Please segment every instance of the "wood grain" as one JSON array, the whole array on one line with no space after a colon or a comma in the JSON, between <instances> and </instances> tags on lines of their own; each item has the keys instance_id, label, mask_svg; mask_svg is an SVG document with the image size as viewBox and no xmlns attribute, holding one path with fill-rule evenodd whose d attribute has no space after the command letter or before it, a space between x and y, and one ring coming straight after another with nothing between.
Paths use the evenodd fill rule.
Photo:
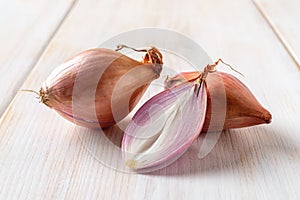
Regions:
<instances>
[{"instance_id":1,"label":"wood grain","mask_svg":"<svg viewBox=\"0 0 300 200\"><path fill-rule=\"evenodd\" d=\"M300 16L299 12L300 2L295 0L291 1L278 0L274 1L268 0L253 0L256 5L277 36L284 46L289 53L292 58L296 63L300 70L300 36L299 32L300 30L299 26Z\"/></svg>"},{"instance_id":2,"label":"wood grain","mask_svg":"<svg viewBox=\"0 0 300 200\"><path fill-rule=\"evenodd\" d=\"M258 99L273 115L273 123L268 125L224 131L215 147L205 159L198 159L198 146L197 142L178 160L167 168L148 174L132 174L113 169L112 166L122 165L117 147L113 149L109 143L103 139L103 135L84 128L79 128L64 120L53 111L38 103L31 94L18 93L0 120L0 199L180 199L299 199L300 161L300 136L297 131L300 127L300 103L299 74L293 61L272 30L250 0L234 1L186 1L182 4L177 4L172 1L103 1L89 0L78 2L71 11L22 86L24 88L38 89L42 82L59 63L78 52L98 45L113 36L122 32L147 26L174 30L188 36L201 45L214 60L220 57L232 64L247 77L241 80L246 83ZM108 131L109 139L117 144L120 140L119 129L113 128ZM176 59L165 57L166 64L173 65ZM183 64L176 69L189 70L191 66ZM102 162L101 158L108 162Z\"/></svg>"},{"instance_id":3,"label":"wood grain","mask_svg":"<svg viewBox=\"0 0 300 200\"><path fill-rule=\"evenodd\" d=\"M65 16L74 2L73 0L59 1L56 0L52 1L39 0L21 1L14 0L10 1L1 1L0 4L1 13L0 24L1 29L0 36L0 73L2 76L0 80L0 116L2 115L6 108L18 91L29 73L43 52L49 41L60 26Z\"/></svg>"}]
</instances>

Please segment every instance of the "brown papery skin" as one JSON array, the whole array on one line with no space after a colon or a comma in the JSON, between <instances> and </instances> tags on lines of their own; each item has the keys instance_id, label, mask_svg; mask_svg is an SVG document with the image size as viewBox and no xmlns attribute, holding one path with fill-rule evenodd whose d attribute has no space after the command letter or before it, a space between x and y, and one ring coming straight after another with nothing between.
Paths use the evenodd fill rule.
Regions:
<instances>
[{"instance_id":1,"label":"brown papery skin","mask_svg":"<svg viewBox=\"0 0 300 200\"><path fill-rule=\"evenodd\" d=\"M218 131L231 128L240 128L252 126L262 124L267 124L271 122L272 117L270 113L260 104L251 92L243 83L232 75L222 72L214 72L208 74L206 81L207 85L208 100L206 117L202 132L211 132ZM199 78L201 72L183 72L173 77L169 78L165 81L165 88L170 88L183 82L188 81L193 81ZM226 101L224 110L219 112L226 112L224 121L224 113L220 113L216 110L212 114L212 98L214 101L214 106L216 106L224 104L224 97L226 97ZM210 118L214 118L213 122ZM223 117L218 118L218 116L223 116Z\"/></svg>"},{"instance_id":2,"label":"brown papery skin","mask_svg":"<svg viewBox=\"0 0 300 200\"><path fill-rule=\"evenodd\" d=\"M48 106L56 110L62 116L72 122L85 127L94 128L105 128L113 125L124 118L134 107L138 102L149 85L153 80L158 78L162 69L161 64L146 63L137 61L126 56L118 52L112 50L99 48L85 51L77 55L66 62L50 75L41 88L40 93L41 101Z\"/></svg>"}]
</instances>

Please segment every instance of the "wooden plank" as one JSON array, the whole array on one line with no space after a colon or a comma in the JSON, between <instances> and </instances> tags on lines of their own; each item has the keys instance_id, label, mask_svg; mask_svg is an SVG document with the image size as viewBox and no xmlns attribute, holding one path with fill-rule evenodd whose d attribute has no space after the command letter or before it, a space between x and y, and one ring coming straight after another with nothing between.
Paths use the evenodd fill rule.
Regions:
<instances>
[{"instance_id":1,"label":"wooden plank","mask_svg":"<svg viewBox=\"0 0 300 200\"><path fill-rule=\"evenodd\" d=\"M253 0L255 4L262 14L280 40L291 56L296 63L300 70L300 38L299 33L300 29L299 26L300 16L299 12L300 2L296 0L287 1L281 0L272 1L270 0Z\"/></svg>"},{"instance_id":2,"label":"wooden plank","mask_svg":"<svg viewBox=\"0 0 300 200\"><path fill-rule=\"evenodd\" d=\"M218 199L299 199L300 136L297 131L300 127L299 120L300 107L299 74L294 63L251 1L217 1L197 2L188 0L183 4L165 1L102 1L90 0L78 2L51 42L22 87L37 89L56 65L79 51L96 46L116 34L139 27L156 27L172 29L187 35L204 47L214 60L220 57L236 66L247 78L242 80L250 87L261 103L267 107L274 116L273 124L243 129L225 131L211 153L202 160L198 159L196 142L185 155L169 167L150 174L131 174L115 170L96 160L100 155L110 156L113 162L121 162L114 160L115 150L105 148L106 143L101 142L101 135L85 129L79 129L36 101L31 94L18 93L0 121L0 199L59 199L64 198L75 199ZM116 142L120 137L117 130L111 128L110 139ZM165 57L166 65L172 62Z\"/></svg>"},{"instance_id":3,"label":"wooden plank","mask_svg":"<svg viewBox=\"0 0 300 200\"><path fill-rule=\"evenodd\" d=\"M17 92L27 76L37 61L52 37L58 28L74 2L74 0L60 1L40 1L36 0L24 1L19 1L14 0L10 1L1 1L0 4L1 13L0 24L1 28L0 37L0 73L2 76L0 80L0 94L2 98L0 98L0 117L8 105Z\"/></svg>"}]
</instances>

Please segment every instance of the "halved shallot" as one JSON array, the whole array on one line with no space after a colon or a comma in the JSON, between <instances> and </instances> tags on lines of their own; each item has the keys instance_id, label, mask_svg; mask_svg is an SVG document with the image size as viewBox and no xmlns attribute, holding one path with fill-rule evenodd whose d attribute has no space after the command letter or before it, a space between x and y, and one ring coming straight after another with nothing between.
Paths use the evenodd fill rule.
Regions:
<instances>
[{"instance_id":1,"label":"halved shallot","mask_svg":"<svg viewBox=\"0 0 300 200\"><path fill-rule=\"evenodd\" d=\"M170 89L168 89L156 95L149 100L137 111L125 132L122 143L122 150L126 165L133 169L142 169L147 168L156 169L161 168L170 164L181 156L198 136L200 133L205 119L207 95L205 87L205 82L199 81L200 82L191 83L187 82Z\"/></svg>"}]
</instances>

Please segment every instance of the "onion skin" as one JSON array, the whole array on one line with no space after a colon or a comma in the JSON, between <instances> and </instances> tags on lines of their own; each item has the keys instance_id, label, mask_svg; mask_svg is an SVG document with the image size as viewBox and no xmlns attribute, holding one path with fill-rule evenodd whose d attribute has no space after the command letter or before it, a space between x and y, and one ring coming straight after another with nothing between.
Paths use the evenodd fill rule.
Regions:
<instances>
[{"instance_id":1,"label":"onion skin","mask_svg":"<svg viewBox=\"0 0 300 200\"><path fill-rule=\"evenodd\" d=\"M262 124L267 124L271 122L272 118L270 112L263 107L257 100L248 88L239 80L233 76L229 74L222 72L215 72L208 74L206 81L207 85L208 100L207 111L203 128L201 132L209 132L220 131L225 129L234 128L240 128L252 126ZM183 82L188 81L194 81L200 76L201 72L183 72L173 77L169 78L165 81L165 88L170 88ZM224 95L224 90L226 95L226 112L225 123L224 120L224 114L217 112L212 112L212 98L214 101L214 106L218 106L224 103L224 98L221 96ZM211 120L212 117L215 120Z\"/></svg>"},{"instance_id":2,"label":"onion skin","mask_svg":"<svg viewBox=\"0 0 300 200\"><path fill-rule=\"evenodd\" d=\"M162 62L160 59L159 63L152 63L148 60L140 62L130 58L116 51L100 48L85 51L77 55L61 65L50 75L40 89L40 94L41 100L44 104L58 112L62 116L68 120L79 125L90 128L105 128L113 125L118 121L123 119L138 102L149 85L153 80L158 78L162 69ZM118 111L113 114L112 106L117 107ZM148 52L144 58L149 58ZM76 99L76 104L73 103L74 99ZM122 92L114 92L116 91L124 91ZM73 106L76 110L76 114L75 112Z\"/></svg>"}]
</instances>

